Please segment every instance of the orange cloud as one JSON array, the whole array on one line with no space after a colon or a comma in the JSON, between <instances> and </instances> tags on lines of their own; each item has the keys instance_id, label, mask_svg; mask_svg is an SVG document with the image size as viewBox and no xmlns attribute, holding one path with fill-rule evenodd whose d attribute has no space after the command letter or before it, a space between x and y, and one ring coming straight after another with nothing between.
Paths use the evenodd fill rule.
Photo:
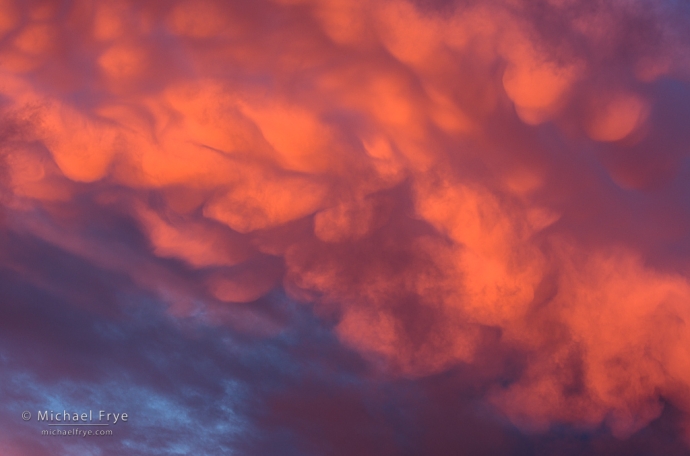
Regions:
<instances>
[{"instance_id":1,"label":"orange cloud","mask_svg":"<svg viewBox=\"0 0 690 456\"><path fill-rule=\"evenodd\" d=\"M690 287L684 274L648 263L645 238L606 237L605 230L628 229L621 204L640 195L621 195L597 160L606 147L633 147L632 135L654 129L655 83L665 76L688 82L688 59L651 58L644 47L618 53L627 38L625 23L609 33L586 11L563 31L519 2L454 7L438 12L407 2L279 1L256 6L218 2L73 2L62 11L47 2L26 7L6 0L0 2L0 90L3 118L9 131L1 159L9 177L10 207L41 208L59 217L84 197L102 206L119 205L146 237L150 261L131 267L137 255L102 251L65 230L27 224L41 237L124 274L171 302L171 312L182 316L200 302L213 305L253 302L279 286L324 314L335 314L337 337L396 375L416 377L438 373L458 364L473 365L489 330L500 334L500 342L527 353L525 374L512 385L492 388L491 401L522 427L542 430L557 421L593 428L605 422L617 436L627 437L659 415L663 398L690 415L690 335L687 325ZM199 274L182 284L164 267L171 261ZM569 2L546 2L552 15L577 14ZM684 55L670 39L667 54Z\"/></svg>"}]
</instances>

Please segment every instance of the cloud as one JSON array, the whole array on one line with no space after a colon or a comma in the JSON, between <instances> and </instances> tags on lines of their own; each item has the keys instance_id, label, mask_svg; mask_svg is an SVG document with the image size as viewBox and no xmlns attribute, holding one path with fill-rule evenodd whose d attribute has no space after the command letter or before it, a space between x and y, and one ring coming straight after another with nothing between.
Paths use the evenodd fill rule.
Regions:
<instances>
[{"instance_id":1,"label":"cloud","mask_svg":"<svg viewBox=\"0 0 690 456\"><path fill-rule=\"evenodd\" d=\"M292 0L245 2L15 1L0 1L0 96L3 234L21 242L2 257L3 270L97 318L126 319L116 289L135 289L166 308L170 318L227 329L260 344L289 330L295 312L312 312L329 333L332 351L347 351L389 382L423 382L461 369L482 386L472 397L510 422L494 426L509 430L506 445L522 445L518 432L546 433L561 424L594 435L603 429L620 439L635 438L656 422L687 422L690 409L689 297L687 246L687 110L689 65L686 34L688 11L675 2L475 2ZM353 390L333 386L329 380L314 387L343 397L329 402L342 422L370 421L372 445L397 433L386 417L368 410L365 379ZM344 435L317 428L319 398L299 417L295 436L323 433L326 441L301 448L307 453L331 452ZM277 399L260 423L279 427L304 392ZM521 366L502 381L500 374L484 375L487 352L500 367L519 357ZM89 281L59 280L75 260ZM280 310L280 302L299 302L306 310ZM690 440L680 424L672 438ZM381 445L380 452L394 454L396 446ZM26 322L26 337L40 331Z\"/></svg>"}]
</instances>

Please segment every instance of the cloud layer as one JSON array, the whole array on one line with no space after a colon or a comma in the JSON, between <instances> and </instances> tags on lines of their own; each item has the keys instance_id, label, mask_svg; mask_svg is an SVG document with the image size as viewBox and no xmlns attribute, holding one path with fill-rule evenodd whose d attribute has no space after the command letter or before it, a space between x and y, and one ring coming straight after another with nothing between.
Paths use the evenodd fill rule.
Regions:
<instances>
[{"instance_id":1,"label":"cloud layer","mask_svg":"<svg viewBox=\"0 0 690 456\"><path fill-rule=\"evenodd\" d=\"M690 231L688 150L690 109L690 10L677 2L552 0L536 2L280 0L252 2L190 1L4 1L0 2L0 136L2 266L9 335L3 341L8 385L23 375L39 385L46 374L63 380L53 393L70 403L69 385L87 382L94 398L108 382L137 385L183 415L195 411L189 387L203 397L229 397L232 384L245 398L223 406L234 415L214 418L228 453L277 454L289 447L297 454L440 454L455 452L454 442L412 434L405 443L406 430L437 422L477 443L477 451L488 451L494 434L501 454L555 454L559 451L631 454L638 447L681 454L690 444ZM120 379L89 372L78 363L50 364L50 334L64 324L102 342L86 354L65 341L61 355L106 359L130 374ZM8 454L43 454L30 437L1 437ZM176 349L182 366L200 358L199 376L170 384ZM111 347L135 354L130 337L157 342L149 358L121 358ZM248 429L284 436L286 441L238 438ZM147 362L163 362L157 378L145 376ZM223 369L229 356L259 356ZM358 448L338 426L361 433ZM19 355L19 346L35 346L39 357ZM212 333L200 342L190 333L200 326ZM229 337L243 341L232 350L221 342ZM251 384L265 373L282 379ZM24 388L31 403L46 399ZM591 439L577 448L577 434ZM475 435L467 431L483 415ZM52 313L64 308L69 320ZM135 450L152 455L153 446Z\"/></svg>"}]
</instances>

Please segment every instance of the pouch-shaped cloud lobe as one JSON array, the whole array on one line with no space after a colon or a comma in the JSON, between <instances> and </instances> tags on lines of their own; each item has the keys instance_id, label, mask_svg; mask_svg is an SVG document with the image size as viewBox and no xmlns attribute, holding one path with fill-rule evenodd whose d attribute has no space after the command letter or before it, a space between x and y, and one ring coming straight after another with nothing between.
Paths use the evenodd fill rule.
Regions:
<instances>
[{"instance_id":1,"label":"pouch-shaped cloud lobe","mask_svg":"<svg viewBox=\"0 0 690 456\"><path fill-rule=\"evenodd\" d=\"M423 382L458 370L479 384L476 399L525 435L544 435L560 425L586 433L608 432L624 443L673 410L673 440L690 444L690 310L687 165L690 88L690 10L675 1L583 2L571 0L466 2L298 0L250 2L192 1L3 1L0 5L0 90L2 110L2 226L7 233L24 233L122 279L164 304L174 319L201 318L205 323L250 335L257 345L280 336L294 321L257 305L279 292L310 310L343 348L362 358L376 382ZM4 268L86 310L116 318L120 304L98 305L71 283L49 280L9 254ZM295 407L288 396L273 413ZM312 429L307 409L297 422ZM385 427L380 416L370 426ZM329 452L318 446L302 451Z\"/></svg>"}]
</instances>

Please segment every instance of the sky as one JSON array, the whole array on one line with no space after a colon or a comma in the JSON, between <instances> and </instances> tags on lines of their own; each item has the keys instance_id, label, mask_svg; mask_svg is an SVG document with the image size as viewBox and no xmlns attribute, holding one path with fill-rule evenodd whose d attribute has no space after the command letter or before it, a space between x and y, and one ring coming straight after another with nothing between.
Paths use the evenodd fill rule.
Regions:
<instances>
[{"instance_id":1,"label":"sky","mask_svg":"<svg viewBox=\"0 0 690 456\"><path fill-rule=\"evenodd\" d=\"M383 456L449 455L566 456L690 455L690 4L673 0L0 0L0 453L4 456L92 455ZM108 429L113 435L41 435L44 430L68 430L39 419L39 413L89 413L127 413L128 419L99 428L78 423L82 431Z\"/></svg>"}]
</instances>

